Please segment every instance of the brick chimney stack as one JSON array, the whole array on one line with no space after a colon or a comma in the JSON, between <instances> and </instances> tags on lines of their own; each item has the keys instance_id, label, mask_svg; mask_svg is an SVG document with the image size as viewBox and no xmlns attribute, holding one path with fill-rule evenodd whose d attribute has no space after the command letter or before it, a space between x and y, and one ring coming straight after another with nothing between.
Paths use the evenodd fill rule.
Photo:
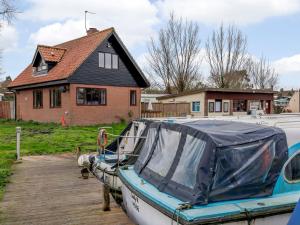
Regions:
<instances>
[{"instance_id":1,"label":"brick chimney stack","mask_svg":"<svg viewBox=\"0 0 300 225\"><path fill-rule=\"evenodd\" d=\"M95 28L89 28L87 31L87 35L89 35L97 32L99 31Z\"/></svg>"}]
</instances>

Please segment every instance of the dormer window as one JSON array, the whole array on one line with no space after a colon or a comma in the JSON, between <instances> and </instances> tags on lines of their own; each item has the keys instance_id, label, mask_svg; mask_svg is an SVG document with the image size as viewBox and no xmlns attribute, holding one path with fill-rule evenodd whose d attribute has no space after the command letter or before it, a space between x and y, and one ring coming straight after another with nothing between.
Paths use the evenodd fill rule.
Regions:
<instances>
[{"instance_id":1,"label":"dormer window","mask_svg":"<svg viewBox=\"0 0 300 225\"><path fill-rule=\"evenodd\" d=\"M48 70L48 65L46 61L45 63L45 61L38 52L34 61L33 66L33 74L34 76L43 75L47 74Z\"/></svg>"},{"instance_id":2,"label":"dormer window","mask_svg":"<svg viewBox=\"0 0 300 225\"><path fill-rule=\"evenodd\" d=\"M48 68L47 62L46 64L43 60L42 60L38 66L36 70L37 72L46 71Z\"/></svg>"},{"instance_id":3,"label":"dormer window","mask_svg":"<svg viewBox=\"0 0 300 225\"><path fill-rule=\"evenodd\" d=\"M37 49L32 62L32 66L33 76L47 75L50 70L58 63L60 62L65 53L66 49L49 46L38 45Z\"/></svg>"}]
</instances>

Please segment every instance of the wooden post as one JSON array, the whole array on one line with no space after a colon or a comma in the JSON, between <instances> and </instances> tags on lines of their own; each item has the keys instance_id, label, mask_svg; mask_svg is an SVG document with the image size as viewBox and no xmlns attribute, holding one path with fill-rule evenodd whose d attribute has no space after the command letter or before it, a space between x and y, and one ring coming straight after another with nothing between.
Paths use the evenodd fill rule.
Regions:
<instances>
[{"instance_id":1,"label":"wooden post","mask_svg":"<svg viewBox=\"0 0 300 225\"><path fill-rule=\"evenodd\" d=\"M79 157L80 157L81 153L81 148L78 146L76 150L76 151L77 161Z\"/></svg>"},{"instance_id":2,"label":"wooden post","mask_svg":"<svg viewBox=\"0 0 300 225\"><path fill-rule=\"evenodd\" d=\"M110 211L110 195L109 197L110 190L109 186L107 184L103 184L103 211Z\"/></svg>"},{"instance_id":3,"label":"wooden post","mask_svg":"<svg viewBox=\"0 0 300 225\"><path fill-rule=\"evenodd\" d=\"M17 160L18 160L22 159L20 157L20 143L21 131L21 127L16 127L16 146Z\"/></svg>"}]
</instances>

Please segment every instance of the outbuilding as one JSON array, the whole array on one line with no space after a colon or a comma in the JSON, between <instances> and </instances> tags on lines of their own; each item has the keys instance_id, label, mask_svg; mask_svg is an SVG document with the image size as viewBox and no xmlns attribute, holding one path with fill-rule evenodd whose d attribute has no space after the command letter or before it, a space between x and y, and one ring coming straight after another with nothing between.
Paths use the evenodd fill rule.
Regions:
<instances>
[{"instance_id":1,"label":"outbuilding","mask_svg":"<svg viewBox=\"0 0 300 225\"><path fill-rule=\"evenodd\" d=\"M198 90L190 92L179 94L164 96L158 98L158 101L162 103L190 103L191 111L191 115L196 116L214 116L237 115L246 115L249 111L254 110L263 110L265 114L269 114L273 112L273 96L275 91L271 90L253 89L235 89L213 88L203 88Z\"/></svg>"}]
</instances>

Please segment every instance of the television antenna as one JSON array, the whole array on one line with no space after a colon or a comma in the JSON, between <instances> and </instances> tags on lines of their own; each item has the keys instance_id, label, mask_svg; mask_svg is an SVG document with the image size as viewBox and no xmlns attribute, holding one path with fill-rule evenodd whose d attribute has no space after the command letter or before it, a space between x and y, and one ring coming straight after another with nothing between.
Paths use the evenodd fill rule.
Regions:
<instances>
[{"instance_id":1,"label":"television antenna","mask_svg":"<svg viewBox=\"0 0 300 225\"><path fill-rule=\"evenodd\" d=\"M91 14L96 14L96 13L85 10L85 29L87 32L86 18L88 13Z\"/></svg>"}]
</instances>

